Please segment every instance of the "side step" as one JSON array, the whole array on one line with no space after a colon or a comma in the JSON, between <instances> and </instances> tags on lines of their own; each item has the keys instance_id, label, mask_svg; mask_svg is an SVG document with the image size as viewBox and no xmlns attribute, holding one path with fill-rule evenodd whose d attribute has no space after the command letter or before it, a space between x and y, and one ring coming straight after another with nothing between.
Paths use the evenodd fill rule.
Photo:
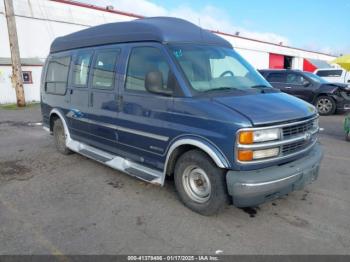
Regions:
<instances>
[{"instance_id":1,"label":"side step","mask_svg":"<svg viewBox=\"0 0 350 262\"><path fill-rule=\"evenodd\" d=\"M128 160L119 156L113 155L104 151L77 141L70 139L69 143L67 143L67 147L74 151L83 155L87 157L95 160L108 166L112 168L126 173L130 175L138 178L144 181L149 182L155 184L164 185L164 178L163 173L159 171Z\"/></svg>"}]
</instances>

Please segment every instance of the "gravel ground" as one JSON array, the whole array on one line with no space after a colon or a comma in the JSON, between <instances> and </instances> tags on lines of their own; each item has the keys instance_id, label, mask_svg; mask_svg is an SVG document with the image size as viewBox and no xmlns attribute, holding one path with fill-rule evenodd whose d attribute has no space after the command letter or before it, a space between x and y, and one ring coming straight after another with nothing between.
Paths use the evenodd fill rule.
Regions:
<instances>
[{"instance_id":1,"label":"gravel ground","mask_svg":"<svg viewBox=\"0 0 350 262\"><path fill-rule=\"evenodd\" d=\"M64 156L56 152L52 138L36 123L41 121L39 106L23 110L0 110L0 254L190 254L213 254L218 250L222 250L224 254L350 254L350 143L345 142L342 127L343 115L338 115L321 118L320 124L324 129L321 134L320 140L325 150L325 155L318 180L301 191L295 192L284 198L262 205L258 208L244 210L229 206L219 215L212 217L204 217L190 211L179 202L172 181L167 181L165 188L145 183L104 166L77 154Z\"/></svg>"}]
</instances>

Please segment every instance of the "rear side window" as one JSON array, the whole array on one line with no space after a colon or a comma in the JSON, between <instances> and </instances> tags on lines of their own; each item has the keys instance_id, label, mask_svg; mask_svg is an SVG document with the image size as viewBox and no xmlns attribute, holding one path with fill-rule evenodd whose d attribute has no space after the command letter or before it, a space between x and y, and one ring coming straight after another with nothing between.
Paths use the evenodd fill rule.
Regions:
<instances>
[{"instance_id":1,"label":"rear side window","mask_svg":"<svg viewBox=\"0 0 350 262\"><path fill-rule=\"evenodd\" d=\"M321 70L316 73L316 74L321 77L341 77L343 71L341 70Z\"/></svg>"},{"instance_id":2,"label":"rear side window","mask_svg":"<svg viewBox=\"0 0 350 262\"><path fill-rule=\"evenodd\" d=\"M172 82L168 79L170 69L167 62L163 56L159 49L152 47L136 47L132 49L132 51L129 60L126 82L126 90L142 91L147 92L145 86L145 80L146 76L149 72L156 71L161 72L163 80L164 85L164 89L168 89L168 83ZM169 89L172 89L171 85L169 83Z\"/></svg>"},{"instance_id":3,"label":"rear side window","mask_svg":"<svg viewBox=\"0 0 350 262\"><path fill-rule=\"evenodd\" d=\"M61 57L53 58L49 61L48 66L46 77L45 85L45 89L47 93L63 95L65 94L67 86L68 76L70 61L71 60L70 56L64 56L66 57Z\"/></svg>"},{"instance_id":4,"label":"rear side window","mask_svg":"<svg viewBox=\"0 0 350 262\"><path fill-rule=\"evenodd\" d=\"M80 87L87 87L87 83L90 65L92 56L92 52L79 52L75 60L73 70L73 85Z\"/></svg>"},{"instance_id":5,"label":"rear side window","mask_svg":"<svg viewBox=\"0 0 350 262\"><path fill-rule=\"evenodd\" d=\"M93 66L92 79L92 84L93 88L102 89L109 89L109 90L114 88L115 72L115 68L117 59L120 52L119 48L118 50L111 50L101 51L96 54L96 58Z\"/></svg>"},{"instance_id":6,"label":"rear side window","mask_svg":"<svg viewBox=\"0 0 350 262\"><path fill-rule=\"evenodd\" d=\"M286 74L282 73L272 73L267 76L267 79L269 82L284 83L286 82Z\"/></svg>"}]
</instances>

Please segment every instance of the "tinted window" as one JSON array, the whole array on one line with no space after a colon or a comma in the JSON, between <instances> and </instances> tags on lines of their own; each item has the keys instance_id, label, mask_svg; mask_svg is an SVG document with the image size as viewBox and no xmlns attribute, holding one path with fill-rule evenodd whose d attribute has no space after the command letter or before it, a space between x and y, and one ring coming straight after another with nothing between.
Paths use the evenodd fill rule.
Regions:
<instances>
[{"instance_id":1,"label":"tinted window","mask_svg":"<svg viewBox=\"0 0 350 262\"><path fill-rule=\"evenodd\" d=\"M47 70L45 88L46 92L56 94L61 94L61 95L65 94L67 85L68 75L69 70L70 58L69 56L65 56L67 57L52 58L48 64L48 68Z\"/></svg>"},{"instance_id":2,"label":"tinted window","mask_svg":"<svg viewBox=\"0 0 350 262\"><path fill-rule=\"evenodd\" d=\"M119 54L120 50L110 50L106 51L102 51L98 53L97 53L93 68L92 79L92 85L94 88L105 89L112 89L114 88L113 83L114 85L115 73L115 69L117 58Z\"/></svg>"},{"instance_id":3,"label":"tinted window","mask_svg":"<svg viewBox=\"0 0 350 262\"><path fill-rule=\"evenodd\" d=\"M146 75L150 72L157 71L161 73L163 81L163 89L172 89L172 86L168 85L168 76L171 77L169 73L169 67L166 60L158 49L153 47L137 47L132 49L129 60L126 82L126 90L145 91L146 93L145 85L145 81Z\"/></svg>"},{"instance_id":4,"label":"tinted window","mask_svg":"<svg viewBox=\"0 0 350 262\"><path fill-rule=\"evenodd\" d=\"M79 52L75 60L73 71L73 84L77 86L84 87L88 86L87 85L87 81L89 70L92 54L92 52Z\"/></svg>"},{"instance_id":5,"label":"tinted window","mask_svg":"<svg viewBox=\"0 0 350 262\"><path fill-rule=\"evenodd\" d=\"M301 75L293 73L288 73L287 75L287 79L286 81L288 84L301 85L306 81L304 77Z\"/></svg>"},{"instance_id":6,"label":"tinted window","mask_svg":"<svg viewBox=\"0 0 350 262\"><path fill-rule=\"evenodd\" d=\"M282 73L272 73L267 76L267 80L270 82L285 83L286 81L286 74Z\"/></svg>"},{"instance_id":7,"label":"tinted window","mask_svg":"<svg viewBox=\"0 0 350 262\"><path fill-rule=\"evenodd\" d=\"M317 72L317 75L321 77L340 77L342 74L342 70L321 70Z\"/></svg>"}]
</instances>

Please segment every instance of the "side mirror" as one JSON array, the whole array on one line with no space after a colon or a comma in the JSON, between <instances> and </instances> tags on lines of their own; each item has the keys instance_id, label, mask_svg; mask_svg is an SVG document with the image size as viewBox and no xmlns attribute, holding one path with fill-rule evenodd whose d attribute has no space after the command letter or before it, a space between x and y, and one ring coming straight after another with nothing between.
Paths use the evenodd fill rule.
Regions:
<instances>
[{"instance_id":1,"label":"side mirror","mask_svg":"<svg viewBox=\"0 0 350 262\"><path fill-rule=\"evenodd\" d=\"M163 86L163 77L161 72L157 71L151 71L147 73L145 80L145 88L148 92L158 94L165 95L169 96L172 95L172 91L167 89L164 89Z\"/></svg>"},{"instance_id":2,"label":"side mirror","mask_svg":"<svg viewBox=\"0 0 350 262\"><path fill-rule=\"evenodd\" d=\"M303 86L306 87L310 86L312 84L308 81L303 81Z\"/></svg>"}]
</instances>

